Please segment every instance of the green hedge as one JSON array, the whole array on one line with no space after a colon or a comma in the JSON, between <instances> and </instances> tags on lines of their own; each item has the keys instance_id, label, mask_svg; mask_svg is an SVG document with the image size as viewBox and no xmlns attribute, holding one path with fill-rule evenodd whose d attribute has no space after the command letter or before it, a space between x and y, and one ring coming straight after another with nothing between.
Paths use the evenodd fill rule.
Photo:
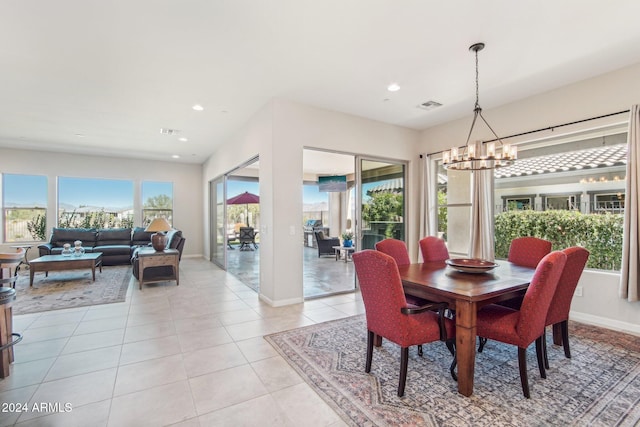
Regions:
<instances>
[{"instance_id":1,"label":"green hedge","mask_svg":"<svg viewBox=\"0 0 640 427\"><path fill-rule=\"evenodd\" d=\"M610 270L619 270L621 265L622 251L623 214L585 214L575 211L552 210L540 211L526 210L522 211L510 211L497 214L495 220L495 252L496 258L507 258L511 240L518 237L533 236L552 241L554 251L577 245L584 247L590 251L590 255L587 267L595 269Z\"/></svg>"}]
</instances>

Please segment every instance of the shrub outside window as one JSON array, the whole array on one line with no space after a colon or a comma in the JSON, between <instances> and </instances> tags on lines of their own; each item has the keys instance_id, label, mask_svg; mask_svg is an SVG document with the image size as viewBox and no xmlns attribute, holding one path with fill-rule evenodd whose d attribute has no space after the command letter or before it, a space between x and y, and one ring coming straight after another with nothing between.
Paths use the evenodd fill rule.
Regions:
<instances>
[{"instance_id":1,"label":"shrub outside window","mask_svg":"<svg viewBox=\"0 0 640 427\"><path fill-rule=\"evenodd\" d=\"M10 174L3 174L2 178L3 186L3 210L4 232L4 242L11 243L39 241L46 241L46 217L47 195L47 180L46 176Z\"/></svg>"}]
</instances>

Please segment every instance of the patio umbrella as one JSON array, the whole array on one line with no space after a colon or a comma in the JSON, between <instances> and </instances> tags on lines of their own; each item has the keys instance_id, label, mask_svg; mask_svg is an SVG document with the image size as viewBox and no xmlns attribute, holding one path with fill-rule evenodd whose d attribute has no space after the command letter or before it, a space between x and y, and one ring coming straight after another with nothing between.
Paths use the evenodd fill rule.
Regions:
<instances>
[{"instance_id":1,"label":"patio umbrella","mask_svg":"<svg viewBox=\"0 0 640 427\"><path fill-rule=\"evenodd\" d=\"M242 204L246 205L246 211L247 227L248 225L248 204L259 204L259 196L248 192L245 192L233 197L232 197L227 200L227 205L242 205Z\"/></svg>"}]
</instances>

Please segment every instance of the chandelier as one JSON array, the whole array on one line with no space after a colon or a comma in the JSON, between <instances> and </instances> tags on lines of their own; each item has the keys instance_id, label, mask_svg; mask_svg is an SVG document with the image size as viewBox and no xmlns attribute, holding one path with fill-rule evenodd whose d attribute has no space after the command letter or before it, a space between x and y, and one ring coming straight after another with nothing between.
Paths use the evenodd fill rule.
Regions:
<instances>
[{"instance_id":1,"label":"chandelier","mask_svg":"<svg viewBox=\"0 0 640 427\"><path fill-rule=\"evenodd\" d=\"M476 90L476 98L473 119L469 132L465 146L460 149L455 147L443 152L442 160L444 169L459 170L482 170L493 169L510 165L517 159L517 147L507 143L503 143L483 116L479 101L478 57L478 52L485 47L485 43L477 43L470 46L469 50L475 52L475 58L476 72L475 76ZM478 117L479 116L495 137L495 140L499 142L501 150L497 151L496 143L492 141L487 143L477 142L470 143L471 136Z\"/></svg>"}]
</instances>

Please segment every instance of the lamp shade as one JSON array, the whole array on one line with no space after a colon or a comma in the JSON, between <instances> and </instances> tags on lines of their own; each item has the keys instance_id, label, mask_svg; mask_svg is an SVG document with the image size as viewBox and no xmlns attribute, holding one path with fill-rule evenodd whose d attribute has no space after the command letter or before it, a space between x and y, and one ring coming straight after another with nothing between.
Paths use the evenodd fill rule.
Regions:
<instances>
[{"instance_id":1,"label":"lamp shade","mask_svg":"<svg viewBox=\"0 0 640 427\"><path fill-rule=\"evenodd\" d=\"M161 217L162 218L156 218L146 227L145 231L148 232L164 232L168 231L172 229L172 227L165 218Z\"/></svg>"}]
</instances>

